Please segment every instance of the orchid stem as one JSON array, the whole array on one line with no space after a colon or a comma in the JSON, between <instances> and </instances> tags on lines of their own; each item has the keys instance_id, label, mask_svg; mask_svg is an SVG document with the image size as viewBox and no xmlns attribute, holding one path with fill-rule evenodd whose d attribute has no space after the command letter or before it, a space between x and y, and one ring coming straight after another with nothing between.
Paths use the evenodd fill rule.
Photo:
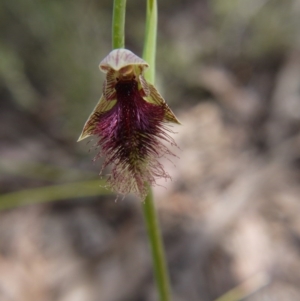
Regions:
<instances>
[{"instance_id":1,"label":"orchid stem","mask_svg":"<svg viewBox=\"0 0 300 301\"><path fill-rule=\"evenodd\" d=\"M156 0L147 0L146 22L145 39L144 45L143 56L144 60L148 63L150 67L145 73L145 77L147 81L153 84L154 84L155 78L155 72L156 50L157 28L157 4Z\"/></svg>"},{"instance_id":2,"label":"orchid stem","mask_svg":"<svg viewBox=\"0 0 300 301\"><path fill-rule=\"evenodd\" d=\"M171 294L169 277L163 244L161 233L153 198L152 188L149 186L148 194L143 205L143 211L147 229L149 241L151 248L154 269L154 273L159 293L160 301L171 301ZM154 85L155 77L156 44L157 28L157 4L156 0L147 0L146 25L145 39L144 46L143 57L150 67L145 73L146 80Z\"/></svg>"},{"instance_id":3,"label":"orchid stem","mask_svg":"<svg viewBox=\"0 0 300 301\"><path fill-rule=\"evenodd\" d=\"M155 276L159 294L159 301L170 301L171 299L169 279L163 244L158 220L154 204L153 195L151 187L149 187L149 191L143 205L143 211L146 225L147 229L148 237L151 248Z\"/></svg>"},{"instance_id":4,"label":"orchid stem","mask_svg":"<svg viewBox=\"0 0 300 301\"><path fill-rule=\"evenodd\" d=\"M120 48L124 48L125 42L125 22L126 4L126 0L114 0L113 11L112 33L112 48L115 49Z\"/></svg>"}]
</instances>

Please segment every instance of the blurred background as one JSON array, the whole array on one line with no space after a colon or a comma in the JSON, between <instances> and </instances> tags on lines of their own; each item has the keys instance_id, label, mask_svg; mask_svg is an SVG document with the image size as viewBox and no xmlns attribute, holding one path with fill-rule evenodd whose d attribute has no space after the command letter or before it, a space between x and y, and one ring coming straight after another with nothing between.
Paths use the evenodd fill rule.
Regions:
<instances>
[{"instance_id":1,"label":"blurred background","mask_svg":"<svg viewBox=\"0 0 300 301\"><path fill-rule=\"evenodd\" d=\"M157 86L183 125L174 128L174 137L181 150L175 150L180 159L163 162L173 179L154 190L162 227L175 301L289 301L300 300L300 0L199 0L177 1L159 1L159 23L157 53ZM84 123L100 97L104 77L98 69L98 64L111 50L112 0L65 1L1 0L0 8L0 209L0 301L157 301L152 271L151 260L139 200L133 196L119 198L100 187L104 180L98 176L102 161L91 162L95 152L87 142L76 143ZM141 56L144 35L145 1L127 0L126 47Z\"/></svg>"}]
</instances>

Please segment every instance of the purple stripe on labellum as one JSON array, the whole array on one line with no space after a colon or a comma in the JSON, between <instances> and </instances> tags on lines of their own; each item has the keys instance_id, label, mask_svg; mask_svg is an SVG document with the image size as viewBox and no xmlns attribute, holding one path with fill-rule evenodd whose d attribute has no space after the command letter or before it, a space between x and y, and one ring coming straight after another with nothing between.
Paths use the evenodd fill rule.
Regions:
<instances>
[{"instance_id":1,"label":"purple stripe on labellum","mask_svg":"<svg viewBox=\"0 0 300 301\"><path fill-rule=\"evenodd\" d=\"M170 153L162 143L159 138L166 140L172 139L166 134L163 122L165 112L165 108L145 101L140 95L137 82L134 79L129 81L120 81L116 84L116 88L117 101L115 106L110 110L99 115L94 133L100 138L98 144L102 148L98 156L105 157L104 166L112 164L112 172L108 180L109 184L119 192L125 194L129 191L138 194L142 199L146 196L147 190L147 183L154 184L157 177L169 177L165 172L157 159L167 153Z\"/></svg>"}]
</instances>

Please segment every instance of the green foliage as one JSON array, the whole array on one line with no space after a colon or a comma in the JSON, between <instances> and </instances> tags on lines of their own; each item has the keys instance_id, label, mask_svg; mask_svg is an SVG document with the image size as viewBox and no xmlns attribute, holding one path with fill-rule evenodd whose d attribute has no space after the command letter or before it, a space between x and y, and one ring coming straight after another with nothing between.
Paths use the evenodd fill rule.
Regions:
<instances>
[{"instance_id":1,"label":"green foliage","mask_svg":"<svg viewBox=\"0 0 300 301\"><path fill-rule=\"evenodd\" d=\"M299 35L299 29L297 25L299 18L295 2L291 0L284 1L278 0L257 0L253 1L241 0L221 1L223 0L215 0L211 2L215 20L215 29L218 34L218 44L221 48L223 53L255 58L264 56L274 52L280 53L287 47L291 47Z\"/></svg>"}]
</instances>

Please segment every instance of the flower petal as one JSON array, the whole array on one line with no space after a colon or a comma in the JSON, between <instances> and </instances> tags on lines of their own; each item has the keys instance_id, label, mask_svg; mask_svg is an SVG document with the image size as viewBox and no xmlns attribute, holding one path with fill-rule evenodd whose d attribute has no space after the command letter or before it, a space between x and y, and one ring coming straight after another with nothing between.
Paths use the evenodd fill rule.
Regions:
<instances>
[{"instance_id":1,"label":"flower petal","mask_svg":"<svg viewBox=\"0 0 300 301\"><path fill-rule=\"evenodd\" d=\"M95 129L97 125L99 117L100 114L109 110L116 104L116 100L113 100L107 101L103 95L102 95L98 103L91 114L88 118L84 126L81 134L77 141L78 142L88 137L96 134Z\"/></svg>"},{"instance_id":2,"label":"flower petal","mask_svg":"<svg viewBox=\"0 0 300 301\"><path fill-rule=\"evenodd\" d=\"M181 124L175 115L167 104L164 99L153 85L147 82L141 74L140 77L141 84L146 95L145 100L151 103L165 107L165 112L164 121L166 122L170 122L178 124Z\"/></svg>"},{"instance_id":3,"label":"flower petal","mask_svg":"<svg viewBox=\"0 0 300 301\"><path fill-rule=\"evenodd\" d=\"M131 65L136 65L141 66L143 71L149 67L148 63L144 61L144 60L137 56L132 52L126 49L116 49L112 51L101 61L99 67L102 72L107 73L108 68L112 69L116 71L117 71L126 66Z\"/></svg>"},{"instance_id":4,"label":"flower petal","mask_svg":"<svg viewBox=\"0 0 300 301\"><path fill-rule=\"evenodd\" d=\"M117 75L115 70L111 69L109 69L106 75L106 80L104 81L103 88L103 93L106 100L111 100L116 98L116 92L115 87L117 80Z\"/></svg>"}]
</instances>

